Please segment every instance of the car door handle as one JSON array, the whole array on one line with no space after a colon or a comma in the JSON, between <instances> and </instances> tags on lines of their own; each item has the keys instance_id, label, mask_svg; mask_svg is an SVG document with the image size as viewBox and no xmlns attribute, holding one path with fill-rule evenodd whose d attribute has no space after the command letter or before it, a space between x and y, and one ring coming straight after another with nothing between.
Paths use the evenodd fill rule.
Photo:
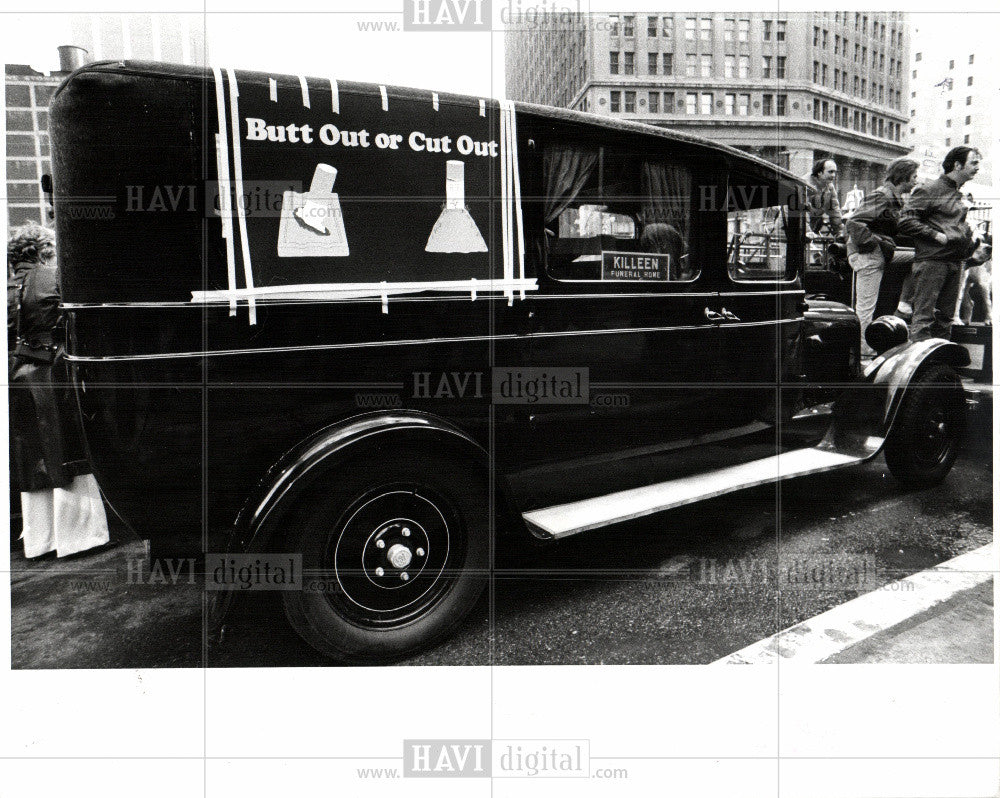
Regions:
<instances>
[{"instance_id":1,"label":"car door handle","mask_svg":"<svg viewBox=\"0 0 1000 798\"><path fill-rule=\"evenodd\" d=\"M704 314L706 318L710 321L714 322L718 322L723 321L725 317L721 314L714 311L707 307L704 310Z\"/></svg>"},{"instance_id":2,"label":"car door handle","mask_svg":"<svg viewBox=\"0 0 1000 798\"><path fill-rule=\"evenodd\" d=\"M726 320L735 321L741 321L740 317L733 313L729 311L724 307L721 310L721 314Z\"/></svg>"}]
</instances>

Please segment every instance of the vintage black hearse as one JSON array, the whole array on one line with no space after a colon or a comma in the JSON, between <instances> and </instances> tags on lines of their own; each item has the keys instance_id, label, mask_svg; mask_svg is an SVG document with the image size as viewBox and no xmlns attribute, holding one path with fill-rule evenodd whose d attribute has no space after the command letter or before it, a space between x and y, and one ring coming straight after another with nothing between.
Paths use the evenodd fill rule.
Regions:
<instances>
[{"instance_id":1,"label":"vintage black hearse","mask_svg":"<svg viewBox=\"0 0 1000 798\"><path fill-rule=\"evenodd\" d=\"M280 594L292 626L317 650L345 662L396 660L448 634L474 604L490 575L493 532L553 540L759 484L884 457L896 478L919 487L941 481L955 460L964 417L963 391L953 369L967 363L965 350L939 339L908 345L905 328L874 324L873 343L882 355L864 368L859 359L859 322L847 306L806 300L801 281L806 240L802 181L770 164L712 142L659 128L556 109L330 79L125 61L90 64L64 81L51 108L55 202L70 360L89 454L107 500L158 551L301 554L306 588Z\"/></svg>"}]
</instances>

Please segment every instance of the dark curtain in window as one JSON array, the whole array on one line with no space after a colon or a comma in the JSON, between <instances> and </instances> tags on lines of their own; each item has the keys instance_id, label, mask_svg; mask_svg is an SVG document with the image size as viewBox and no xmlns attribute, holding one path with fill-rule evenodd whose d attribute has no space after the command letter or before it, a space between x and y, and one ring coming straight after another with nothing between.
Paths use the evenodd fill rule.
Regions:
<instances>
[{"instance_id":1,"label":"dark curtain in window","mask_svg":"<svg viewBox=\"0 0 1000 798\"><path fill-rule=\"evenodd\" d=\"M646 224L655 223L668 224L677 230L686 242L689 232L689 212L692 180L690 172L686 169L659 162L644 161L642 165L641 182L643 220Z\"/></svg>"},{"instance_id":2,"label":"dark curtain in window","mask_svg":"<svg viewBox=\"0 0 1000 798\"><path fill-rule=\"evenodd\" d=\"M544 212L546 225L557 218L577 197L593 171L598 161L598 151L556 145L545 150L543 157L543 166L545 185L545 203Z\"/></svg>"}]
</instances>

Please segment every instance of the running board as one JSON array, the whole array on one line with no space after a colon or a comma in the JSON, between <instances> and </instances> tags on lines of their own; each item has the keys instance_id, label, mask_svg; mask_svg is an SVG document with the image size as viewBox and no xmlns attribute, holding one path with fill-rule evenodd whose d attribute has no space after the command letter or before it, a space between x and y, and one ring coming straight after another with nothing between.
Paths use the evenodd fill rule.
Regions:
<instances>
[{"instance_id":1,"label":"running board","mask_svg":"<svg viewBox=\"0 0 1000 798\"><path fill-rule=\"evenodd\" d=\"M862 462L870 457L870 453L855 455L819 448L808 448L661 483L526 512L523 517L534 534L545 539L556 539L645 516L729 493L789 478L831 470Z\"/></svg>"}]
</instances>

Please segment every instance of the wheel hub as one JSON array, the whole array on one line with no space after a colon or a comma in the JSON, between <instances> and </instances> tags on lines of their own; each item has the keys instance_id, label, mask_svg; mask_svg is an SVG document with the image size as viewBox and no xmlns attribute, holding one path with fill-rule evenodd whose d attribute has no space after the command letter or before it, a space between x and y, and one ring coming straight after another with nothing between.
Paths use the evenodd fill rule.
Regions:
<instances>
[{"instance_id":1,"label":"wheel hub","mask_svg":"<svg viewBox=\"0 0 1000 798\"><path fill-rule=\"evenodd\" d=\"M412 552L404 544L394 544L388 552L387 557L389 561L395 568L400 569L406 568L414 558Z\"/></svg>"},{"instance_id":2,"label":"wheel hub","mask_svg":"<svg viewBox=\"0 0 1000 798\"><path fill-rule=\"evenodd\" d=\"M426 564L430 544L428 533L420 523L408 518L388 521L375 528L364 547L362 554L362 570L368 580L384 590L397 589L419 576Z\"/></svg>"}]
</instances>

